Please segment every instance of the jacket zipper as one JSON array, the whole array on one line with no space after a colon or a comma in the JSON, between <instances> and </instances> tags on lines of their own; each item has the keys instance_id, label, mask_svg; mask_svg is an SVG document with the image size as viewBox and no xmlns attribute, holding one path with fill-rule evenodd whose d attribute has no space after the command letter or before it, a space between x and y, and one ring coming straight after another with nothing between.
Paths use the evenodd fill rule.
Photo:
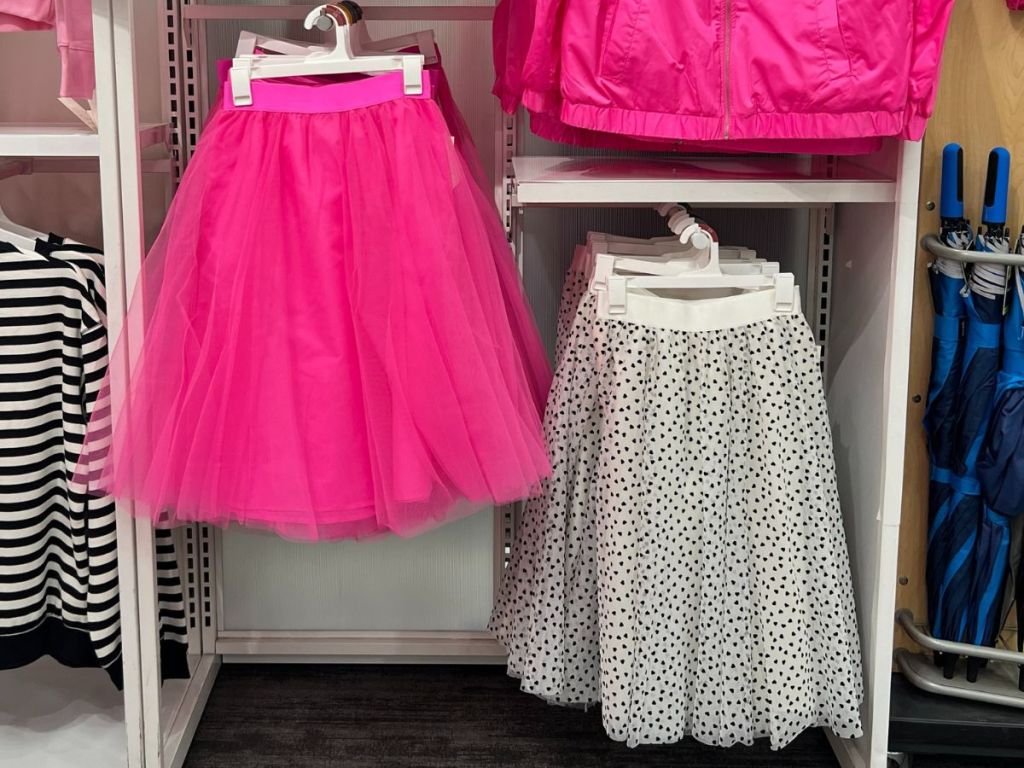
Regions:
<instances>
[{"instance_id":1,"label":"jacket zipper","mask_svg":"<svg viewBox=\"0 0 1024 768\"><path fill-rule=\"evenodd\" d=\"M724 41L723 76L724 120L724 139L729 139L731 116L730 59L731 51L731 0L725 0L725 24L723 37Z\"/></svg>"}]
</instances>

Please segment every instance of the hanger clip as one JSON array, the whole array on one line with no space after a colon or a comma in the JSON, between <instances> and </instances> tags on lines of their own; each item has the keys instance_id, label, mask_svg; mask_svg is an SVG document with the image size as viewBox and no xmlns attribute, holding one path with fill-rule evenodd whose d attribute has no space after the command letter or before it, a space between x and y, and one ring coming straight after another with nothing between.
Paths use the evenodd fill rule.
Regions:
<instances>
[{"instance_id":1,"label":"hanger clip","mask_svg":"<svg viewBox=\"0 0 1024 768\"><path fill-rule=\"evenodd\" d=\"M231 85L233 103L237 106L251 106L253 102L251 83L252 64L253 58L249 56L235 58L229 74Z\"/></svg>"},{"instance_id":2,"label":"hanger clip","mask_svg":"<svg viewBox=\"0 0 1024 768\"><path fill-rule=\"evenodd\" d=\"M775 306L775 311L780 314L791 314L795 310L796 302L796 292L795 279L793 273L779 273L774 276Z\"/></svg>"},{"instance_id":3,"label":"hanger clip","mask_svg":"<svg viewBox=\"0 0 1024 768\"><path fill-rule=\"evenodd\" d=\"M609 313L611 315L622 315L626 313L627 293L627 282L625 277L616 275L610 275L607 280L607 286Z\"/></svg>"},{"instance_id":4,"label":"hanger clip","mask_svg":"<svg viewBox=\"0 0 1024 768\"><path fill-rule=\"evenodd\" d=\"M423 57L419 56L405 55L401 60L403 76L403 85L405 94L410 95L419 95L423 93Z\"/></svg>"},{"instance_id":5,"label":"hanger clip","mask_svg":"<svg viewBox=\"0 0 1024 768\"><path fill-rule=\"evenodd\" d=\"M591 291L599 292L606 289L608 278L614 273L615 257L611 255L603 253L598 253L594 261L594 266L590 286Z\"/></svg>"}]
</instances>

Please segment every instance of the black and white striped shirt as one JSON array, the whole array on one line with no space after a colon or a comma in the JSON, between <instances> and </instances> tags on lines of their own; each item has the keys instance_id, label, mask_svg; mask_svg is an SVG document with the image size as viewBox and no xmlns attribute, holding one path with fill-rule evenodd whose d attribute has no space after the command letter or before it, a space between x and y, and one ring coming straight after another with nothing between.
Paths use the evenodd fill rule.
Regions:
<instances>
[{"instance_id":1,"label":"black and white striped shirt","mask_svg":"<svg viewBox=\"0 0 1024 768\"><path fill-rule=\"evenodd\" d=\"M108 670L116 683L121 681L119 600L115 511L112 499L74 480L87 425L105 377L108 358L103 273L100 253L53 237L49 243L38 243L37 252L24 252L0 242L0 669L21 666L47 654L70 666L101 666ZM187 676L184 609L173 538L163 531L158 542L161 626L165 678Z\"/></svg>"}]
</instances>

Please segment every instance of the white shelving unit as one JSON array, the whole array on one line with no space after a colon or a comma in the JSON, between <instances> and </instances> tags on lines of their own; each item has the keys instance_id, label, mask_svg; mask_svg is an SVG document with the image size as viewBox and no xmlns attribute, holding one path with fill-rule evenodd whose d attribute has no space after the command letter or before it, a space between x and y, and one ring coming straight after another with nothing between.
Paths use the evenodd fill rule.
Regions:
<instances>
[{"instance_id":1,"label":"white shelving unit","mask_svg":"<svg viewBox=\"0 0 1024 768\"><path fill-rule=\"evenodd\" d=\"M16 124L0 124L0 158L25 157L66 157L70 158L89 157L99 157L101 153L101 139L99 133L88 130L83 124ZM164 124L147 124L140 127L139 140L141 146L146 147L167 143L168 127Z\"/></svg>"},{"instance_id":2,"label":"white shelving unit","mask_svg":"<svg viewBox=\"0 0 1024 768\"><path fill-rule=\"evenodd\" d=\"M79 765L143 767L143 676L141 665L135 522L127 510L119 509L117 519L123 686L119 693L104 670L63 668L46 658L19 670L0 673L0 767L33 765L43 768ZM169 130L165 123L139 125L136 120L127 131L119 125L117 88L119 60L123 62L132 43L131 0L91 0L97 88L96 97L98 132L78 123L0 124L0 180L22 174L43 172L62 173L99 172L108 302L111 338L117 335L125 307L125 246L133 243L124 222L141 222L141 188L130 183L144 171L169 172L167 161L123 161L124 146L147 147L168 144ZM173 681L164 686L162 703L157 682L147 675L146 683L171 726L181 723L175 716L191 689L191 682ZM135 141L123 139L134 134Z\"/></svg>"},{"instance_id":3,"label":"white shelving unit","mask_svg":"<svg viewBox=\"0 0 1024 768\"><path fill-rule=\"evenodd\" d=\"M678 200L701 206L770 207L810 207L849 203L894 203L896 191L896 180L848 160L829 160L823 157L751 158L622 159L601 157L514 156L512 160L514 179L512 206L544 205L569 206L614 205L649 205Z\"/></svg>"},{"instance_id":4,"label":"white shelving unit","mask_svg":"<svg viewBox=\"0 0 1024 768\"><path fill-rule=\"evenodd\" d=\"M867 685L862 739L832 741L843 768L882 768L886 765L897 548L900 512L920 145L892 141L865 162L830 159L727 158L626 160L596 157L542 157L525 154L520 123L503 118L494 122L499 204L521 260L529 237L529 208L639 207L668 201L720 207L813 209L827 218L828 226L811 227L807 257L819 258L824 239L835 249L828 298L831 320L826 377L842 499L853 562ZM194 671L189 683L160 687L152 526L121 505L118 518L119 562L138 579L122 581L122 617L124 628L126 761L129 768L181 768L225 652L235 660L276 658L334 660L461 658L491 642L483 631L425 633L402 629L391 632L237 631L223 623L223 536L198 526L188 531L188 586ZM96 137L54 132L0 131L0 157L97 156L100 160L112 336L121 331L128 297L142 264L142 148L160 132L139 125L131 0L94 0L101 133ZM235 20L295 20L307 6L225 5L169 0L164 38L175 57L174 142L178 162L186 162L201 124L203 94L208 87L205 24ZM486 22L492 9L482 5L398 5L368 7L368 17L389 21ZM493 537L483 536L499 565L513 528L507 515ZM309 550L294 548L281 556L310 559ZM476 109L492 109L484 90ZM123 392L113 392L115 413ZM450 25L445 34L459 44Z\"/></svg>"},{"instance_id":5,"label":"white shelving unit","mask_svg":"<svg viewBox=\"0 0 1024 768\"><path fill-rule=\"evenodd\" d=\"M743 158L619 159L603 157L534 157L515 154L522 142L513 125L505 146L512 173L503 187L509 199L499 198L499 207L511 206L510 235L519 248L539 234L529 231L528 211L532 206L569 208L641 206L677 201L705 207L780 208L799 207L824 210L836 221L826 242L834 250L829 281L828 311L831 316L826 381L842 503L854 575L867 691L862 716L866 735L853 741L829 737L843 768L885 768L888 761L889 705L906 410L921 144L891 140L865 165L834 158ZM808 276L821 273L814 265L822 242L812 240L808 255Z\"/></svg>"},{"instance_id":6,"label":"white shelving unit","mask_svg":"<svg viewBox=\"0 0 1024 768\"><path fill-rule=\"evenodd\" d=\"M123 765L127 748L123 698L104 671L95 669L68 669L49 659L42 659L26 668L0 672L0 763L0 768L64 768L70 765Z\"/></svg>"},{"instance_id":7,"label":"white shelving unit","mask_svg":"<svg viewBox=\"0 0 1024 768\"><path fill-rule=\"evenodd\" d=\"M68 669L49 659L43 659L28 667L3 673L0 700L0 768L67 768L71 766L121 767L126 764L128 737L126 730L124 697L115 688L106 672L96 669ZM169 724L175 721L175 706L182 700L187 681L167 681L164 687L163 717Z\"/></svg>"}]
</instances>

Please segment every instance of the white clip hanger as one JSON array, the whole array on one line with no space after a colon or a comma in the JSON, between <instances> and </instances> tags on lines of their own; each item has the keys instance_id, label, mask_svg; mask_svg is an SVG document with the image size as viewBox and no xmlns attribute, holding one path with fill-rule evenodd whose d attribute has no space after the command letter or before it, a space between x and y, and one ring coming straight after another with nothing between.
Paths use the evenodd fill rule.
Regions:
<instances>
[{"instance_id":1,"label":"white clip hanger","mask_svg":"<svg viewBox=\"0 0 1024 768\"><path fill-rule=\"evenodd\" d=\"M398 54L358 55L359 43L353 41L350 13L335 5L326 4L315 7L305 18L304 25L307 30L325 23L334 25L336 40L334 50L314 50L304 55L244 56L234 58L230 76L234 104L238 106L252 105L251 80L256 79L353 73L371 74L400 71L403 75L403 89L407 95L423 94L423 77L424 57L420 54Z\"/></svg>"},{"instance_id":2,"label":"white clip hanger","mask_svg":"<svg viewBox=\"0 0 1024 768\"><path fill-rule=\"evenodd\" d=\"M35 250L37 239L45 239L46 235L18 224L9 218L1 206L0 208L0 242L6 242L23 251L31 252Z\"/></svg>"},{"instance_id":3,"label":"white clip hanger","mask_svg":"<svg viewBox=\"0 0 1024 768\"><path fill-rule=\"evenodd\" d=\"M354 49L357 43L361 52L396 52L402 49L415 47L424 58L426 64L435 64L439 61L435 47L435 35L432 29L376 40L371 38L365 21L361 20L352 25ZM315 51L327 51L321 44L276 37L266 36L243 29L239 36L234 57L257 55L257 49L270 53L292 55L305 55Z\"/></svg>"},{"instance_id":4,"label":"white clip hanger","mask_svg":"<svg viewBox=\"0 0 1024 768\"><path fill-rule=\"evenodd\" d=\"M776 313L791 314L797 306L795 280L792 274L769 270L736 274L723 271L720 260L717 234L702 222L689 223L678 217L674 223L674 229L681 229L680 242L696 246L702 252L697 256L700 266L684 273L667 276L626 276L613 274L607 278L607 288L609 299L609 311L613 314L625 314L629 291L635 289L664 290L669 289L728 289L751 290L775 289L774 300Z\"/></svg>"},{"instance_id":5,"label":"white clip hanger","mask_svg":"<svg viewBox=\"0 0 1024 768\"><path fill-rule=\"evenodd\" d=\"M35 250L37 239L46 239L46 235L14 222L6 213L0 204L0 242L6 242L23 251L31 252ZM31 161L16 162L12 170L11 176L31 173ZM7 178L6 174L0 174L0 179ZM5 170L5 165L0 171Z\"/></svg>"}]
</instances>

